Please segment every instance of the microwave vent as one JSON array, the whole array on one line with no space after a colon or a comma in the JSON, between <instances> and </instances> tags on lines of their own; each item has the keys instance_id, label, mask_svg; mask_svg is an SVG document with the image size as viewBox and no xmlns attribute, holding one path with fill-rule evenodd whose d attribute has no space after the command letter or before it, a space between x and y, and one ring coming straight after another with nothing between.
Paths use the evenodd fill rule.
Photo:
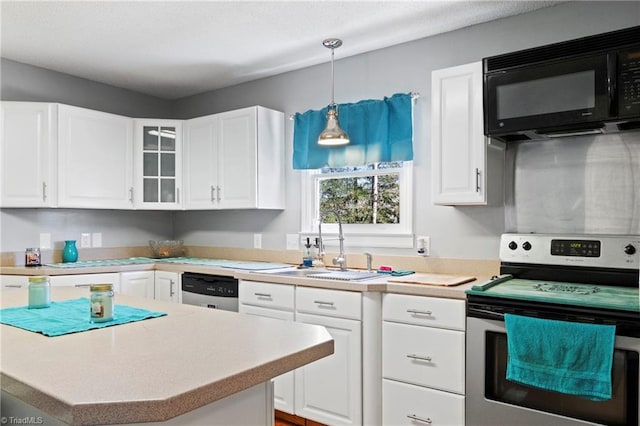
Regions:
<instances>
[{"instance_id":1,"label":"microwave vent","mask_svg":"<svg viewBox=\"0 0 640 426\"><path fill-rule=\"evenodd\" d=\"M636 130L640 129L640 121L631 121L627 122L619 123L617 126L620 131L635 130Z\"/></svg>"},{"instance_id":2,"label":"microwave vent","mask_svg":"<svg viewBox=\"0 0 640 426\"><path fill-rule=\"evenodd\" d=\"M528 136L524 134L507 134L509 135L500 136L499 139L505 142L518 142L531 140L531 137Z\"/></svg>"},{"instance_id":3,"label":"microwave vent","mask_svg":"<svg viewBox=\"0 0 640 426\"><path fill-rule=\"evenodd\" d=\"M601 51L622 48L626 46L640 43L640 26L636 26L603 34L585 37L577 39L529 49L492 57L485 59L485 72L490 72L529 64L574 56Z\"/></svg>"}]
</instances>

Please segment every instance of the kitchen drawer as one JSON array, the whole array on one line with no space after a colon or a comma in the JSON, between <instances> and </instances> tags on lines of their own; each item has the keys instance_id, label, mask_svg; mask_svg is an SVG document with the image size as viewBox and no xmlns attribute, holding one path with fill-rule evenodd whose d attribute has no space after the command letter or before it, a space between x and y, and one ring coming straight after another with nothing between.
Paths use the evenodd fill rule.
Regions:
<instances>
[{"instance_id":1,"label":"kitchen drawer","mask_svg":"<svg viewBox=\"0 0 640 426\"><path fill-rule=\"evenodd\" d=\"M384 379L382 384L383 400L382 406L383 426L416 426L420 425L463 426L465 422L465 400L463 396Z\"/></svg>"},{"instance_id":2,"label":"kitchen drawer","mask_svg":"<svg viewBox=\"0 0 640 426\"><path fill-rule=\"evenodd\" d=\"M433 327L446 328L457 330L465 330L465 301L440 298L395 294L385 294L383 300L383 320Z\"/></svg>"},{"instance_id":3,"label":"kitchen drawer","mask_svg":"<svg viewBox=\"0 0 640 426\"><path fill-rule=\"evenodd\" d=\"M28 288L28 280L29 276L9 275L0 275L0 289L11 289Z\"/></svg>"},{"instance_id":4,"label":"kitchen drawer","mask_svg":"<svg viewBox=\"0 0 640 426\"><path fill-rule=\"evenodd\" d=\"M120 288L120 273L99 273L97 274L87 274L65 275L54 275L50 276L50 282L51 286L64 286L87 287L96 284L112 284L115 292L119 292ZM87 288L87 295L89 294Z\"/></svg>"},{"instance_id":5,"label":"kitchen drawer","mask_svg":"<svg viewBox=\"0 0 640 426\"><path fill-rule=\"evenodd\" d=\"M268 308L293 311L295 300L294 296L295 292L295 286L284 284L279 284L242 280L239 284L239 303L241 304L268 307Z\"/></svg>"},{"instance_id":6,"label":"kitchen drawer","mask_svg":"<svg viewBox=\"0 0 640 426\"><path fill-rule=\"evenodd\" d=\"M382 360L383 369L382 376L387 378L446 391L464 394L465 390L464 380L465 366L465 332L394 323L384 321L382 328L383 355Z\"/></svg>"},{"instance_id":7,"label":"kitchen drawer","mask_svg":"<svg viewBox=\"0 0 640 426\"><path fill-rule=\"evenodd\" d=\"M265 317L294 322L294 312L277 309L272 309L263 307L247 305L240 302L238 312L250 315Z\"/></svg>"},{"instance_id":8,"label":"kitchen drawer","mask_svg":"<svg viewBox=\"0 0 640 426\"><path fill-rule=\"evenodd\" d=\"M318 315L337 317L351 319L360 320L362 315L361 302L361 294L358 292L353 292L337 290L332 290L304 287L298 287L296 291L296 311Z\"/></svg>"}]
</instances>

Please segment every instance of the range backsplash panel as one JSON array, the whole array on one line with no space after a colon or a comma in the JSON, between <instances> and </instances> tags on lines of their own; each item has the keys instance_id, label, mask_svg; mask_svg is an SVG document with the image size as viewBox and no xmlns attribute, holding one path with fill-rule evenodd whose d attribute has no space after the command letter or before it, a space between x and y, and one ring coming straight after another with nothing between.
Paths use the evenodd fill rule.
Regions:
<instances>
[{"instance_id":1,"label":"range backsplash panel","mask_svg":"<svg viewBox=\"0 0 640 426\"><path fill-rule=\"evenodd\" d=\"M505 221L507 232L529 233L628 234L640 234L640 131L607 135L571 137L509 144L506 157L505 190Z\"/></svg>"}]
</instances>

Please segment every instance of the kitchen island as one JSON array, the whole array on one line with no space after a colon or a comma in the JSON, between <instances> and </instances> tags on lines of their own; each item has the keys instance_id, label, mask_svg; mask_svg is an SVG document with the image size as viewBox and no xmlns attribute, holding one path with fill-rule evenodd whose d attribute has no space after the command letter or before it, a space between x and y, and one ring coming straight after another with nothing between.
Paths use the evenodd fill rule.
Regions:
<instances>
[{"instance_id":1,"label":"kitchen island","mask_svg":"<svg viewBox=\"0 0 640 426\"><path fill-rule=\"evenodd\" d=\"M270 379L333 353L333 340L324 327L281 321L229 312L125 296L117 294L115 304L165 312L166 316L120 325L54 337L50 337L6 325L0 325L1 352L0 373L2 392L2 417L15 424L31 416L34 423L83 425L163 422L178 424L273 424L273 408ZM20 289L0 292L1 307L27 305L27 291ZM69 287L54 287L51 292L54 302L88 296L88 290Z\"/></svg>"}]
</instances>

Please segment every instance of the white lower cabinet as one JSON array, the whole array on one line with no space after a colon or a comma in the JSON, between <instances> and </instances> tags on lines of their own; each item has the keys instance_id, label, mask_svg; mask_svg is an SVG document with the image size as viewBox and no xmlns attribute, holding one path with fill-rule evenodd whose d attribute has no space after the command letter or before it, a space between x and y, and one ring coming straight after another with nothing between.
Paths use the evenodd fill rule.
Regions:
<instances>
[{"instance_id":1,"label":"white lower cabinet","mask_svg":"<svg viewBox=\"0 0 640 426\"><path fill-rule=\"evenodd\" d=\"M454 426L463 426L465 421L464 413L465 391L465 320L464 301L420 296L385 294L383 298L382 357L383 395L383 425L409 425L426 424Z\"/></svg>"},{"instance_id":2,"label":"white lower cabinet","mask_svg":"<svg viewBox=\"0 0 640 426\"><path fill-rule=\"evenodd\" d=\"M176 272L160 271L155 271L154 276L154 299L177 303L181 303L181 274Z\"/></svg>"},{"instance_id":3,"label":"white lower cabinet","mask_svg":"<svg viewBox=\"0 0 640 426\"><path fill-rule=\"evenodd\" d=\"M124 272L120 273L121 280L120 287L120 293L135 296L152 299L154 298L154 283L155 279L154 275L154 271L134 271L132 272Z\"/></svg>"},{"instance_id":4,"label":"white lower cabinet","mask_svg":"<svg viewBox=\"0 0 640 426\"><path fill-rule=\"evenodd\" d=\"M295 390L295 396L296 414L303 417L323 423L333 425L358 425L362 423L361 321L297 313L296 318L297 322L320 325L325 327L334 340L334 354L295 370L296 385Z\"/></svg>"},{"instance_id":5,"label":"white lower cabinet","mask_svg":"<svg viewBox=\"0 0 640 426\"><path fill-rule=\"evenodd\" d=\"M278 377L274 381L275 409L329 425L363 425L362 368L362 296L359 292L340 291L252 281L239 281L239 311L242 313L324 326L334 339L334 354Z\"/></svg>"},{"instance_id":6,"label":"white lower cabinet","mask_svg":"<svg viewBox=\"0 0 640 426\"><path fill-rule=\"evenodd\" d=\"M324 326L334 339L334 354L295 370L295 403L297 415L326 424L335 425L362 425L363 404L362 406L362 294L353 292L303 287L298 287L296 291L296 321Z\"/></svg>"},{"instance_id":7,"label":"white lower cabinet","mask_svg":"<svg viewBox=\"0 0 640 426\"><path fill-rule=\"evenodd\" d=\"M424 387L412 385L393 380L383 379L383 424L398 426L402 425L411 426L421 425L464 426L464 396L434 390Z\"/></svg>"},{"instance_id":8,"label":"white lower cabinet","mask_svg":"<svg viewBox=\"0 0 640 426\"><path fill-rule=\"evenodd\" d=\"M239 287L239 312L252 315L287 321L294 321L294 297L295 287L291 285L246 281L241 281ZM294 370L273 379L274 387L274 409L293 414L295 410L294 401Z\"/></svg>"}]
</instances>

